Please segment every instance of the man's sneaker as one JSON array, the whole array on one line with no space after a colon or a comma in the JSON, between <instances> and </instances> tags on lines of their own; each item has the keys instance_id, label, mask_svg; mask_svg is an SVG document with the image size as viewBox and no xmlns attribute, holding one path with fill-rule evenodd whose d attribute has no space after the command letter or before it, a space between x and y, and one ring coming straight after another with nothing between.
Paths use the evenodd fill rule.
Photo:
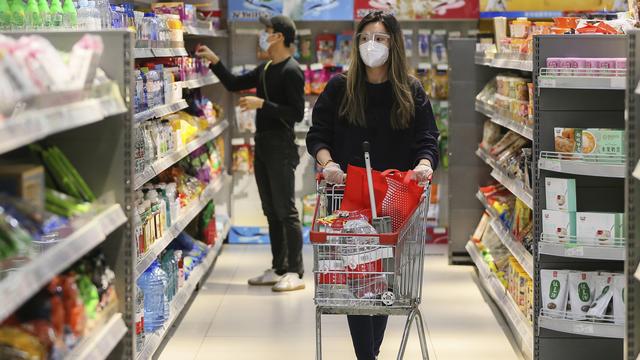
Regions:
<instances>
[{"instance_id":1,"label":"man's sneaker","mask_svg":"<svg viewBox=\"0 0 640 360\"><path fill-rule=\"evenodd\" d=\"M280 280L279 282L272 287L272 290L276 292L283 292L299 290L305 289L305 284L303 280L299 276L297 273L286 273Z\"/></svg>"},{"instance_id":2,"label":"man's sneaker","mask_svg":"<svg viewBox=\"0 0 640 360\"><path fill-rule=\"evenodd\" d=\"M275 269L269 269L265 270L263 274L255 277L248 280L248 285L259 286L271 286L277 284L281 280L282 276L276 274Z\"/></svg>"}]
</instances>

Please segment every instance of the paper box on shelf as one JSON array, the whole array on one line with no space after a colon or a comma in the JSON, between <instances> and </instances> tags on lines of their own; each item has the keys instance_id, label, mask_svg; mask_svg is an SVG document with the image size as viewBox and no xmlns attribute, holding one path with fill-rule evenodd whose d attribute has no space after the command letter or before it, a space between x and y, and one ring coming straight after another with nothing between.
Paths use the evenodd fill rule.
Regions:
<instances>
[{"instance_id":1,"label":"paper box on shelf","mask_svg":"<svg viewBox=\"0 0 640 360\"><path fill-rule=\"evenodd\" d=\"M542 210L543 233L548 235L555 236L555 240L562 242L571 242L571 237L576 235L576 212L549 210Z\"/></svg>"},{"instance_id":2,"label":"paper box on shelf","mask_svg":"<svg viewBox=\"0 0 640 360\"><path fill-rule=\"evenodd\" d=\"M44 210L45 194L45 180L44 169L42 166L30 164L17 164L13 165L4 165L0 166L0 187L3 191L20 198L30 203L40 210Z\"/></svg>"},{"instance_id":3,"label":"paper box on shelf","mask_svg":"<svg viewBox=\"0 0 640 360\"><path fill-rule=\"evenodd\" d=\"M554 134L555 150L559 152L565 152L587 154L620 155L624 155L624 146L625 136L623 130L607 129L589 129L567 128L554 128Z\"/></svg>"},{"instance_id":4,"label":"paper box on shelf","mask_svg":"<svg viewBox=\"0 0 640 360\"><path fill-rule=\"evenodd\" d=\"M575 179L553 178L547 177L545 181L546 204L546 208L550 210L569 211L576 211L576 183Z\"/></svg>"},{"instance_id":5,"label":"paper box on shelf","mask_svg":"<svg viewBox=\"0 0 640 360\"><path fill-rule=\"evenodd\" d=\"M577 226L576 235L583 241L592 241L598 245L621 245L618 240L623 236L624 214L618 213L577 212L576 217Z\"/></svg>"}]
</instances>

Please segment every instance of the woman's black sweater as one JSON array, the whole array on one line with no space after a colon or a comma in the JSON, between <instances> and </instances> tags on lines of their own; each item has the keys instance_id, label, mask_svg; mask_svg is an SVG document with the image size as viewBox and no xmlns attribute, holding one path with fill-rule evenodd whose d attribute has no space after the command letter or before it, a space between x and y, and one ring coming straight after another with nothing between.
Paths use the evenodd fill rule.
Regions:
<instances>
[{"instance_id":1,"label":"woman's black sweater","mask_svg":"<svg viewBox=\"0 0 640 360\"><path fill-rule=\"evenodd\" d=\"M334 161L346 171L348 164L364 167L363 158L362 143L367 140L370 144L370 154L373 169L381 171L392 169L406 171L414 168L421 159L429 159L434 170L437 166L439 161L438 140L439 134L429 100L419 81L413 78L411 83L415 107L415 115L409 127L405 129L393 129L391 125L391 110L394 99L390 81L379 84L366 83L366 127L352 126L348 124L347 120L339 116L340 103L345 95L346 76L338 75L331 79L315 104L312 115L313 124L308 133L306 140L308 151L315 158L317 152L323 148L329 150Z\"/></svg>"}]
</instances>

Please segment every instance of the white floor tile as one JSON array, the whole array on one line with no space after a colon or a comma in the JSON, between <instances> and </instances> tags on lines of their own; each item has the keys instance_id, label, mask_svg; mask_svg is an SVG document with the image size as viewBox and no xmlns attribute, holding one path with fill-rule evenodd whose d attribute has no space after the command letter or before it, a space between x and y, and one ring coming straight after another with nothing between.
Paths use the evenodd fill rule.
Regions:
<instances>
[{"instance_id":1,"label":"white floor tile","mask_svg":"<svg viewBox=\"0 0 640 360\"><path fill-rule=\"evenodd\" d=\"M203 359L230 360L313 359L315 355L315 309L313 303L313 285L311 276L305 276L307 290L282 294L272 293L269 287L251 287L246 284L247 279L260 273L270 265L270 249L266 246L226 245L213 271L200 290L175 332L159 356L160 359L198 360ZM522 358L513 348L508 328L476 284L473 267L449 266L445 255L446 247L430 247L426 261L422 309L428 333L430 359L441 360L473 359L477 360L492 359L509 360ZM323 358L334 360L354 360L354 356L345 316L324 316L323 321ZM380 359L395 359L400 344L405 318L391 317L381 351ZM413 327L404 359L421 359L417 333ZM304 249L306 274L311 274L312 252L310 247Z\"/></svg>"}]
</instances>

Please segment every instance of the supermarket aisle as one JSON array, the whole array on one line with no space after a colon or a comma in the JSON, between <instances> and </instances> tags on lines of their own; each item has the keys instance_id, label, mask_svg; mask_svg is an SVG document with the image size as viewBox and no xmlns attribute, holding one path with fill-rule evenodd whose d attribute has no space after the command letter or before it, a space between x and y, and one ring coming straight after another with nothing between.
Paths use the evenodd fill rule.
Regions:
<instances>
[{"instance_id":1,"label":"supermarket aisle","mask_svg":"<svg viewBox=\"0 0 640 360\"><path fill-rule=\"evenodd\" d=\"M221 360L288 359L314 359L315 313L312 299L313 291L312 276L307 276L307 290L286 294L273 294L269 288L247 287L246 279L262 271L270 256L269 248L265 246L226 245L211 275L198 294L170 340L160 355L160 359L200 360L211 359ZM499 312L488 305L487 299L474 282L476 278L472 267L448 267L444 247L429 247L426 263L424 298L422 308L430 338L430 359L446 360L473 359L509 360L521 358L511 346L507 325L495 319L500 317ZM343 316L324 317L323 328L324 335L323 342L324 358L328 360L354 360L346 320ZM380 359L394 359L400 342L404 318L391 317ZM419 345L414 331L404 359L420 359ZM312 252L310 247L305 247L305 259L308 275L312 266Z\"/></svg>"}]
</instances>

